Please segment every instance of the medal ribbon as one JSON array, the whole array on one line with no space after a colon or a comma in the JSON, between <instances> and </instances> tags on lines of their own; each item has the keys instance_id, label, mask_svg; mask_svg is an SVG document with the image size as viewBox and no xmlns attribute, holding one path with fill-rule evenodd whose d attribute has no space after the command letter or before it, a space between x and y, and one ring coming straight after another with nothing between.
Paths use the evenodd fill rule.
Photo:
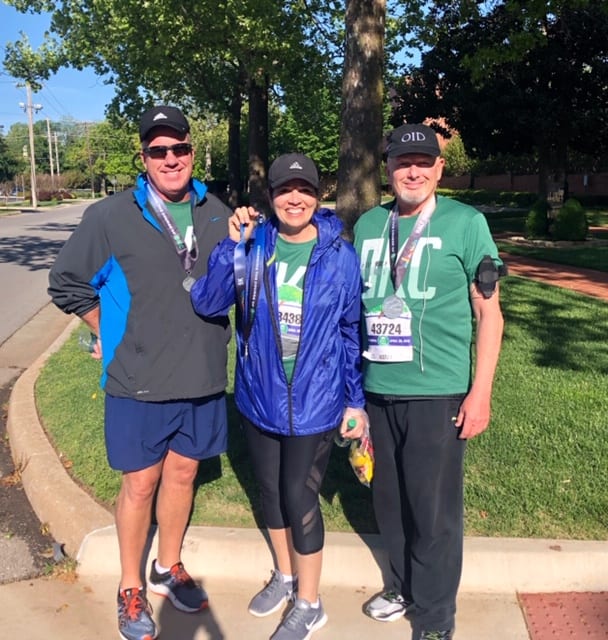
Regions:
<instances>
[{"instance_id":1,"label":"medal ribbon","mask_svg":"<svg viewBox=\"0 0 608 640\"><path fill-rule=\"evenodd\" d=\"M396 204L391 211L390 216L389 239L390 259L391 277L395 292L397 292L402 282L418 242L423 232L431 218L436 206L436 202L434 198L433 201L423 208L400 254L397 256L399 241L398 221L399 217Z\"/></svg>"},{"instance_id":2,"label":"medal ribbon","mask_svg":"<svg viewBox=\"0 0 608 640\"><path fill-rule=\"evenodd\" d=\"M246 343L250 335L259 298L260 289L263 273L266 238L264 223L264 216L259 214L254 235L253 254L251 267L248 282L246 272L246 256L245 225L241 225L240 231L241 235L234 252L234 270L236 297L242 312L243 324L243 335Z\"/></svg>"},{"instance_id":3,"label":"medal ribbon","mask_svg":"<svg viewBox=\"0 0 608 640\"><path fill-rule=\"evenodd\" d=\"M246 267L245 234L245 224L240 224L240 240L237 244L234 251L234 272L235 286L237 302L242 314L243 320L246 321L245 294Z\"/></svg>"},{"instance_id":4,"label":"medal ribbon","mask_svg":"<svg viewBox=\"0 0 608 640\"><path fill-rule=\"evenodd\" d=\"M183 267L189 276L198 258L198 246L196 237L193 233L193 243L191 251L188 249L178 229L176 224L165 203L150 183L146 179L146 186L147 194L150 205L169 234L174 245ZM193 208L196 198L195 192L191 188L190 195L191 210Z\"/></svg>"}]
</instances>

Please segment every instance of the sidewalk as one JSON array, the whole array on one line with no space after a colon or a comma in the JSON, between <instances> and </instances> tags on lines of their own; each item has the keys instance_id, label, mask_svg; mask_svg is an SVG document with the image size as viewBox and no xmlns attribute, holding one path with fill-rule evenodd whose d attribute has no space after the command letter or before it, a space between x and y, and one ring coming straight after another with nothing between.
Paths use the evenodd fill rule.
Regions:
<instances>
[{"instance_id":1,"label":"sidewalk","mask_svg":"<svg viewBox=\"0 0 608 640\"><path fill-rule=\"evenodd\" d=\"M64 342L78 322L72 322L15 383L9 407L9 431L14 460L25 463L22 480L29 499L41 522L47 523L54 536L79 563L77 582L69 583L56 579L39 579L0 586L0 625L6 637L23 637L32 640L68 640L117 637L115 617L115 595L118 573L117 543L111 514L94 502L88 495L73 483L57 459L40 426L34 402L34 384L46 358ZM600 592L608 590L608 542L466 538L464 568L458 607L456 640L532 640L567 636L539 635L536 628L528 629L518 599L519 593L568 592ZM230 640L268 637L279 620L274 616L257 620L246 613L248 600L270 574L270 554L261 531L252 530L191 527L186 536L183 559L194 577L203 580L210 594L211 610L197 615L177 614L170 605L153 596L152 603L165 640ZM388 640L409 638L409 626L404 619L388 625L374 622L361 613L362 605L382 587L382 570L387 566L377 536L329 533L327 539L321 594L330 622L313 636L317 640L363 639L377 633ZM32 341L32 330L27 326L11 339L11 350L20 355L19 340ZM569 635L574 638L607 638L606 625L601 632L593 626L585 636ZM538 278L563 268L545 264ZM513 255L508 259L511 275L518 275ZM518 265L532 276L531 265L518 260ZM570 272L561 281L576 282ZM577 280L577 290L581 291L585 280ZM151 559L156 544L152 539ZM0 347L0 363L5 346Z\"/></svg>"},{"instance_id":2,"label":"sidewalk","mask_svg":"<svg viewBox=\"0 0 608 640\"><path fill-rule=\"evenodd\" d=\"M509 275L530 278L548 284L574 290L576 292L606 300L608 300L608 273L589 269L576 268L565 265L560 265L506 253L500 253L501 258L508 264Z\"/></svg>"}]
</instances>

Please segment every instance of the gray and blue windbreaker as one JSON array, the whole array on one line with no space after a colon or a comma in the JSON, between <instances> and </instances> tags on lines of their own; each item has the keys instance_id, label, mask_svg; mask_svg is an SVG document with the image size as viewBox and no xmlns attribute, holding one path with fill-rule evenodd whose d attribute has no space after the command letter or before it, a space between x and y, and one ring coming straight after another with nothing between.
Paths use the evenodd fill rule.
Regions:
<instances>
[{"instance_id":1,"label":"gray and blue windbreaker","mask_svg":"<svg viewBox=\"0 0 608 640\"><path fill-rule=\"evenodd\" d=\"M185 273L170 237L147 206L145 183L141 175L134 188L96 202L87 208L80 223L58 255L49 275L49 295L60 310L81 316L101 304L100 335L103 355L102 388L111 395L146 401L161 401L204 397L224 391L226 385L227 344L230 338L230 328L226 318L203 319L194 312L189 294L182 286ZM194 230L199 245L199 257L192 274L196 278L205 275L209 253L226 235L230 209L206 191L205 185L193 179L192 187L196 196L196 204L192 209Z\"/></svg>"},{"instance_id":2,"label":"gray and blue windbreaker","mask_svg":"<svg viewBox=\"0 0 608 640\"><path fill-rule=\"evenodd\" d=\"M276 281L276 266L272 258L278 233L277 220L273 217L265 223L266 247L264 275L251 332L245 348L241 314L237 311L237 358L235 382L235 401L240 412L248 419L263 430L284 435L305 435L333 429L340 423L345 407L363 408L365 403L360 370L360 342L359 329L361 284L358 261L352 245L339 236L343 224L330 209L321 209L312 216L318 231L318 240L311 254L304 281L301 334L292 380L289 384L283 368ZM235 242L228 237L211 253L207 275L196 282L190 294L197 313L209 317L224 316L235 302L234 263ZM252 251L248 251L247 272L252 268Z\"/></svg>"}]
</instances>

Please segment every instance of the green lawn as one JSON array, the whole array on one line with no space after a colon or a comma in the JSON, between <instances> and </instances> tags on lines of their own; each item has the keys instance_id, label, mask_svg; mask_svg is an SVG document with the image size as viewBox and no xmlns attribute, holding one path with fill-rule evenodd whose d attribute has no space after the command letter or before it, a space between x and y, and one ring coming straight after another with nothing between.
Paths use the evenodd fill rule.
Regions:
<instances>
[{"instance_id":1,"label":"green lawn","mask_svg":"<svg viewBox=\"0 0 608 640\"><path fill-rule=\"evenodd\" d=\"M599 300L510 276L501 287L506 326L504 344L496 379L492 424L486 433L469 443L466 467L466 534L471 535L606 539L608 535L608 493L605 488L608 453L608 345L605 333L607 304ZM37 382L36 395L40 414L70 472L100 500L111 506L119 486L119 475L108 470L104 452L102 420L103 395L98 388L99 365L78 348L75 335L62 350L52 356ZM192 519L193 524L243 527L254 526L259 515L257 495L229 389L230 443L227 455L201 464ZM322 504L327 530L369 532L375 531L369 490L357 482L346 460L346 451L335 447L322 494Z\"/></svg>"}]
</instances>

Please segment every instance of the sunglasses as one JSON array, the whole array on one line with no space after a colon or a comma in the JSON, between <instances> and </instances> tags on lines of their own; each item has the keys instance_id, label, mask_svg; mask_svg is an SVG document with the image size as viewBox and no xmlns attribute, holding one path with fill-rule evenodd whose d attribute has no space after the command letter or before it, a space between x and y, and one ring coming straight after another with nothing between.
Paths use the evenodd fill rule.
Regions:
<instances>
[{"instance_id":1,"label":"sunglasses","mask_svg":"<svg viewBox=\"0 0 608 640\"><path fill-rule=\"evenodd\" d=\"M192 145L189 143L179 143L169 146L161 145L142 148L143 154L153 159L164 159L170 150L176 157L180 157L188 155L192 152Z\"/></svg>"}]
</instances>

